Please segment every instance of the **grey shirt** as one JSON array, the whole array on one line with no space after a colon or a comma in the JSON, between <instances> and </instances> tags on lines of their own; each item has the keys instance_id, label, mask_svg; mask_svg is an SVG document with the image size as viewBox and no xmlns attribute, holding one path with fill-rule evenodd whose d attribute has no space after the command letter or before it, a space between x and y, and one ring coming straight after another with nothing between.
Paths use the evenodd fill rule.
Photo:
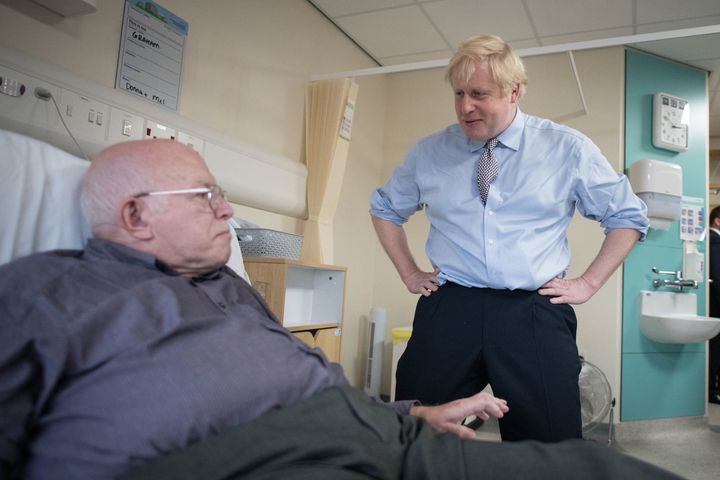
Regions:
<instances>
[{"instance_id":1,"label":"grey shirt","mask_svg":"<svg viewBox=\"0 0 720 480\"><path fill-rule=\"evenodd\" d=\"M23 479L111 478L130 467L218 433L231 426L245 423L267 412L289 406L331 386L348 384L339 365L329 362L320 350L309 348L281 326L255 291L227 267L195 279L181 276L154 257L107 241L92 239L84 251L51 252L29 256L0 268L0 477L4 478L18 465L24 463ZM410 402L390 404L398 413L408 413Z\"/></svg>"}]
</instances>

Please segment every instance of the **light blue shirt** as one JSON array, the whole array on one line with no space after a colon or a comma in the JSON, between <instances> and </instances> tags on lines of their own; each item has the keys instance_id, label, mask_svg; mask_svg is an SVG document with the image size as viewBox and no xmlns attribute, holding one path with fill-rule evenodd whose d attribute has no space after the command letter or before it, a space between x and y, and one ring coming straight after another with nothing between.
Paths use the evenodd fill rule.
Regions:
<instances>
[{"instance_id":1,"label":"light blue shirt","mask_svg":"<svg viewBox=\"0 0 720 480\"><path fill-rule=\"evenodd\" d=\"M386 184L373 192L370 214L402 226L414 212L424 208L430 224L426 253L432 264L440 268L439 282L450 281L464 286L535 290L554 277L565 277L570 261L567 229L576 208L585 217L598 221L606 233L619 227L639 230L643 241L648 227L645 205L632 191L626 176L614 171L607 160L589 138L573 129L518 111L512 123L499 137L494 152L498 166L498 174L489 191L487 205L483 206L477 184L477 163L486 142L467 138L458 123L422 139L409 151L404 163L396 169Z\"/></svg>"}]
</instances>

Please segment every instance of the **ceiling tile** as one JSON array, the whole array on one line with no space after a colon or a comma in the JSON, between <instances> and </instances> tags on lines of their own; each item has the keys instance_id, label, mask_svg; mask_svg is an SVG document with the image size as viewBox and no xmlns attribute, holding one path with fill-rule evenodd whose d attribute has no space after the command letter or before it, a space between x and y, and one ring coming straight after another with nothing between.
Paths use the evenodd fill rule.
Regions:
<instances>
[{"instance_id":1,"label":"ceiling tile","mask_svg":"<svg viewBox=\"0 0 720 480\"><path fill-rule=\"evenodd\" d=\"M637 17L636 19L639 24L658 22L675 21L690 18L704 17L714 15L720 15L720 1L716 0L635 0L636 4Z\"/></svg>"},{"instance_id":2,"label":"ceiling tile","mask_svg":"<svg viewBox=\"0 0 720 480\"><path fill-rule=\"evenodd\" d=\"M346 16L337 19L339 26L376 58L426 52L433 52L449 48L449 46L435 30L418 6L411 6L375 12Z\"/></svg>"},{"instance_id":3,"label":"ceiling tile","mask_svg":"<svg viewBox=\"0 0 720 480\"><path fill-rule=\"evenodd\" d=\"M412 0L364 0L360 1L354 0L307 0L311 3L315 5L331 18L344 15L368 12L385 8L411 5L415 2Z\"/></svg>"},{"instance_id":4,"label":"ceiling tile","mask_svg":"<svg viewBox=\"0 0 720 480\"><path fill-rule=\"evenodd\" d=\"M530 0L526 2L539 36L552 36L584 31L603 30L632 25L632 2L625 0L552 0L534 1Z\"/></svg>"},{"instance_id":5,"label":"ceiling tile","mask_svg":"<svg viewBox=\"0 0 720 480\"><path fill-rule=\"evenodd\" d=\"M513 48L513 49L517 50L529 48L533 48L541 46L537 40L533 39L528 39L526 40L515 40L509 42Z\"/></svg>"},{"instance_id":6,"label":"ceiling tile","mask_svg":"<svg viewBox=\"0 0 720 480\"><path fill-rule=\"evenodd\" d=\"M454 48L467 38L483 33L490 33L498 35L508 42L515 40L534 38L534 32L520 0L443 0L425 4L422 6L429 16L431 20Z\"/></svg>"}]
</instances>

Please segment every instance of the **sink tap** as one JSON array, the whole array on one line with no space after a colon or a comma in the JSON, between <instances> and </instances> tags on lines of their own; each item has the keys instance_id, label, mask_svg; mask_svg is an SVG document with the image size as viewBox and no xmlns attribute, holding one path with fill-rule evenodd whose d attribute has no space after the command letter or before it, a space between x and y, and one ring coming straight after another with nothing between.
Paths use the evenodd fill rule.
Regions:
<instances>
[{"instance_id":1,"label":"sink tap","mask_svg":"<svg viewBox=\"0 0 720 480\"><path fill-rule=\"evenodd\" d=\"M683 288L691 288L698 289L697 281L693 280L681 279L672 280L662 279L654 279L652 283L654 288L658 288L662 286L674 287L682 289Z\"/></svg>"},{"instance_id":2,"label":"sink tap","mask_svg":"<svg viewBox=\"0 0 720 480\"><path fill-rule=\"evenodd\" d=\"M661 271L655 267L652 267L652 271L657 274L672 275L676 278L672 280L664 279L653 279L652 284L654 288L664 287L670 287L679 289L680 292L685 288L691 288L698 289L698 284L696 280L684 279L682 275L682 271Z\"/></svg>"}]
</instances>

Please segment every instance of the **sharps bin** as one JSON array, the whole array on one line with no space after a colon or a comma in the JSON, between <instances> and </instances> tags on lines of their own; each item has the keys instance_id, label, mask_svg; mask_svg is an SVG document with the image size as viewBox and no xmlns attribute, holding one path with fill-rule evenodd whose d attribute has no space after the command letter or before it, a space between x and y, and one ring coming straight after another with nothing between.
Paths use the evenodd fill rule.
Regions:
<instances>
[{"instance_id":1,"label":"sharps bin","mask_svg":"<svg viewBox=\"0 0 720 480\"><path fill-rule=\"evenodd\" d=\"M396 379L395 377L398 360L405 350L408 341L412 333L412 329L411 325L406 327L398 327L391 329L392 339L392 360L391 383L391 388L390 395L391 401L394 401L395 395Z\"/></svg>"}]
</instances>

